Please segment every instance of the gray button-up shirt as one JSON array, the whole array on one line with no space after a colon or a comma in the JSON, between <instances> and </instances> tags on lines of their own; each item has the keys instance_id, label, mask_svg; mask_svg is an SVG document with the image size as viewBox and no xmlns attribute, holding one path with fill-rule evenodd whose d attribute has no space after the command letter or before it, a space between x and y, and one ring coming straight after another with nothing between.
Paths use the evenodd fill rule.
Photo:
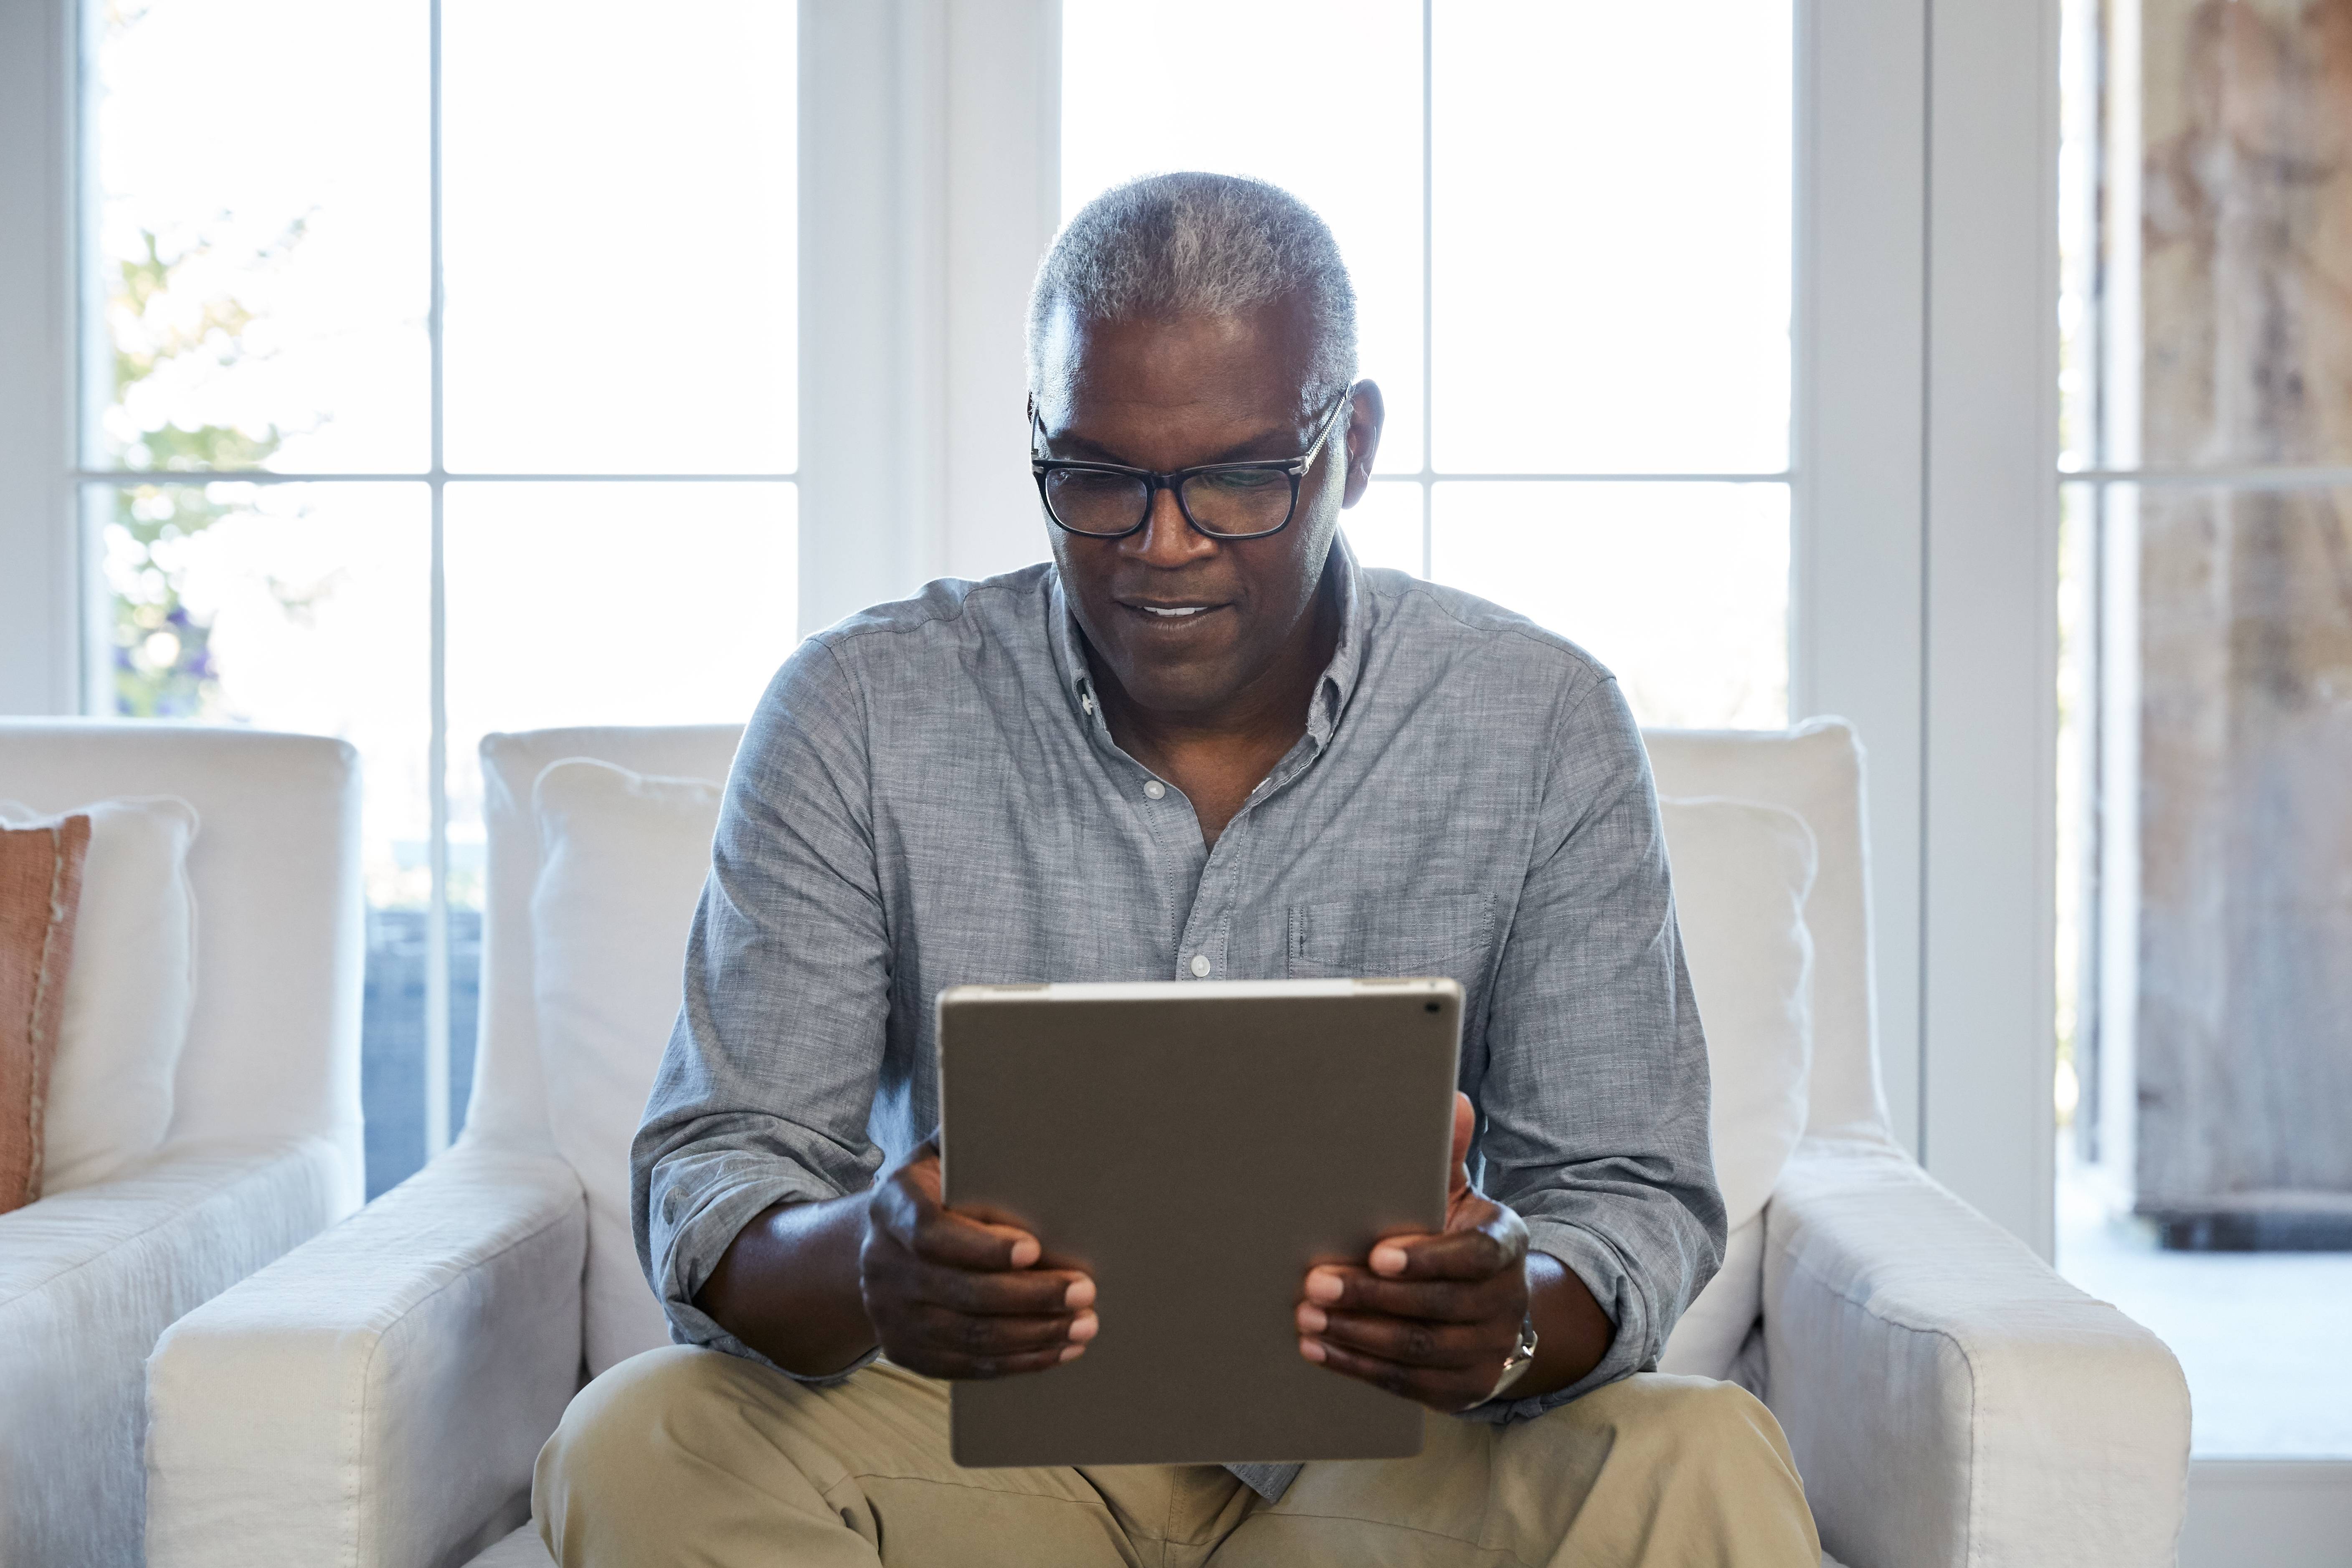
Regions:
<instances>
[{"instance_id":1,"label":"gray button-up shirt","mask_svg":"<svg viewBox=\"0 0 2352 1568\"><path fill-rule=\"evenodd\" d=\"M1445 974L1466 991L1460 1083L1479 1111L1474 1178L1525 1218L1534 1245L1579 1276L1616 1326L1604 1361L1574 1387L1473 1411L1493 1421L1526 1417L1654 1363L1669 1331L1721 1261L1726 1217L1711 1169L1706 1050L1680 947L1654 787L1634 723L1612 676L1574 645L1485 601L1391 571L1362 569L1335 545L1342 627L1301 738L1209 848L1187 799L1120 749L1108 731L1057 571L1045 563L981 583L941 582L811 637L782 667L754 714L732 770L687 959L681 1011L633 1149L634 1216L639 1255L678 1340L752 1354L692 1303L739 1229L771 1204L854 1194L931 1133L939 1118L933 1003L954 984ZM1234 1466L1265 1496L1280 1496L1296 1466Z\"/></svg>"}]
</instances>

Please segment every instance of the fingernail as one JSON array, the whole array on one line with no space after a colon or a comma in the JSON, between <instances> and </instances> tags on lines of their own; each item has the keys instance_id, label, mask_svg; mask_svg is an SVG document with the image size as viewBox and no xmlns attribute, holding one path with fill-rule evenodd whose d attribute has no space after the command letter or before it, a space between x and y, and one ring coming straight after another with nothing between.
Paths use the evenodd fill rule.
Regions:
<instances>
[{"instance_id":1,"label":"fingernail","mask_svg":"<svg viewBox=\"0 0 2352 1568\"><path fill-rule=\"evenodd\" d=\"M1026 1268L1035 1263L1041 1255L1041 1246L1035 1239L1024 1237L1013 1244L1011 1254L1011 1260L1014 1268Z\"/></svg>"},{"instance_id":2,"label":"fingernail","mask_svg":"<svg viewBox=\"0 0 2352 1568\"><path fill-rule=\"evenodd\" d=\"M1317 1341L1302 1337L1300 1341L1300 1353L1310 1362L1320 1363L1326 1361L1326 1349Z\"/></svg>"},{"instance_id":3,"label":"fingernail","mask_svg":"<svg viewBox=\"0 0 2352 1568\"><path fill-rule=\"evenodd\" d=\"M1344 1291L1341 1281L1336 1274L1327 1270L1310 1271L1306 1283L1306 1293L1313 1300L1327 1303L1336 1302Z\"/></svg>"},{"instance_id":4,"label":"fingernail","mask_svg":"<svg viewBox=\"0 0 2352 1568\"><path fill-rule=\"evenodd\" d=\"M1091 1306L1096 1297L1096 1289L1091 1279L1081 1278L1071 1284L1066 1292L1065 1304L1067 1309L1076 1310Z\"/></svg>"},{"instance_id":5,"label":"fingernail","mask_svg":"<svg viewBox=\"0 0 2352 1568\"><path fill-rule=\"evenodd\" d=\"M1098 1318L1092 1311L1085 1311L1075 1318L1070 1326L1067 1336L1070 1341L1080 1343L1090 1340L1097 1334L1099 1327Z\"/></svg>"},{"instance_id":6,"label":"fingernail","mask_svg":"<svg viewBox=\"0 0 2352 1568\"><path fill-rule=\"evenodd\" d=\"M1059 1359L1061 1363L1070 1362L1084 1353L1084 1345L1073 1343L1066 1346L1060 1352Z\"/></svg>"},{"instance_id":7,"label":"fingernail","mask_svg":"<svg viewBox=\"0 0 2352 1568\"><path fill-rule=\"evenodd\" d=\"M1401 1249L1390 1246L1374 1248L1370 1255L1370 1263L1374 1271L1385 1274L1402 1273L1407 1263L1407 1255Z\"/></svg>"},{"instance_id":8,"label":"fingernail","mask_svg":"<svg viewBox=\"0 0 2352 1568\"><path fill-rule=\"evenodd\" d=\"M1298 1309L1297 1319L1300 1328L1309 1333L1319 1333L1328 1326L1327 1313L1312 1304L1304 1304Z\"/></svg>"}]
</instances>

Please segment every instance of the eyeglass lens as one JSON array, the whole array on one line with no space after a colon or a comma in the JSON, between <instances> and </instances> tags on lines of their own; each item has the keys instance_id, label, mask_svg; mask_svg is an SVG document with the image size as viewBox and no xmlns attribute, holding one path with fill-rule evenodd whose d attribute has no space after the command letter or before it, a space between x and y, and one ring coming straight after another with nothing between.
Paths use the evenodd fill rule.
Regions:
<instances>
[{"instance_id":1,"label":"eyeglass lens","mask_svg":"<svg viewBox=\"0 0 2352 1568\"><path fill-rule=\"evenodd\" d=\"M1276 531L1286 524L1295 491L1289 476L1279 471L1243 469L1194 474L1181 481L1179 501L1193 523L1206 533L1242 535ZM1128 476L1083 470L1051 470L1046 479L1046 495L1056 519L1066 528L1086 533L1123 534L1135 529L1148 514L1151 489L1144 480Z\"/></svg>"}]
</instances>

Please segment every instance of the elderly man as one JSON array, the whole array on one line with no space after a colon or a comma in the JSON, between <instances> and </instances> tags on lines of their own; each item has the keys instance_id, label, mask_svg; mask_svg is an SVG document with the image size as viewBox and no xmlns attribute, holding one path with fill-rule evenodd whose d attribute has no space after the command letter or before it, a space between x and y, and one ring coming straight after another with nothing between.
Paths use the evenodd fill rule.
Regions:
<instances>
[{"instance_id":1,"label":"elderly man","mask_svg":"<svg viewBox=\"0 0 2352 1568\"><path fill-rule=\"evenodd\" d=\"M1739 1387L1644 1371L1721 1258L1725 1216L1710 1170L1706 1053L1677 937L1654 795L1635 728L1613 679L1574 645L1488 603L1352 560L1338 522L1367 488L1383 419L1379 388L1357 379L1353 292L1328 230L1294 197L1255 181L1175 174L1113 189L1072 219L1039 270L1029 321L1032 452L1055 560L984 583L942 582L810 638L767 691L738 755L688 953L682 1010L634 1150L637 1245L681 1345L635 1358L583 1390L541 1458L533 1509L562 1563L829 1564L1819 1563L1800 1479L1773 1417ZM1424 1451L1406 1461L964 1470L948 1456L946 1379L1036 1376L1119 1326L1086 1277L1040 1266L1040 1238L948 1211L940 1201L932 998L950 983L1267 977L1442 973L1466 989L1454 1191L1444 1233L1381 1243L1358 1266L1308 1270L1296 1312L1302 1357L1427 1405Z\"/></svg>"}]
</instances>

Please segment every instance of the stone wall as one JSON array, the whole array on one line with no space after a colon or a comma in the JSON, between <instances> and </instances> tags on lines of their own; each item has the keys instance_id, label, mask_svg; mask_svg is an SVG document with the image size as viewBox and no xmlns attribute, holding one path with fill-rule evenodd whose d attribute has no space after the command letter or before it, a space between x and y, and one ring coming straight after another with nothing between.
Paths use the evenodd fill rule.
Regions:
<instances>
[{"instance_id":1,"label":"stone wall","mask_svg":"<svg viewBox=\"0 0 2352 1568\"><path fill-rule=\"evenodd\" d=\"M2140 490L2141 907L2137 1053L2139 1205L2190 1245L2308 1241L2332 1226L2352 1240L2352 535L2346 524L2352 490L2148 488ZM2352 464L2352 0L2148 0L2144 6L2143 462L2153 468Z\"/></svg>"}]
</instances>

